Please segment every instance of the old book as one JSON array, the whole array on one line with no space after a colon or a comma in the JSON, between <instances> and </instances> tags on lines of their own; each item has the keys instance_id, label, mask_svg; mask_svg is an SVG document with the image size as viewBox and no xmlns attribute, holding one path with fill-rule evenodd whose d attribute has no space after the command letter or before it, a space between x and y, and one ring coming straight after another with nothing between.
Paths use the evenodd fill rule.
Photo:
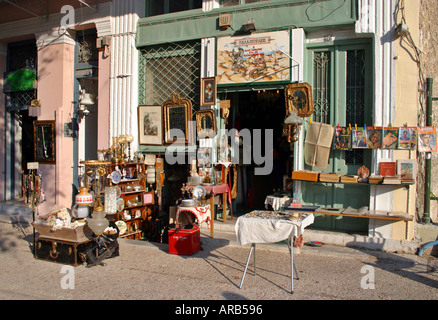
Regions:
<instances>
[{"instance_id":1,"label":"old book","mask_svg":"<svg viewBox=\"0 0 438 320\"><path fill-rule=\"evenodd\" d=\"M358 176L356 175L344 175L342 176L341 177L341 182L344 183L358 183Z\"/></svg>"},{"instance_id":2,"label":"old book","mask_svg":"<svg viewBox=\"0 0 438 320\"><path fill-rule=\"evenodd\" d=\"M293 171L292 174L292 179L295 180L314 181L318 181L319 176L320 174L320 172L307 170L299 170L297 171Z\"/></svg>"},{"instance_id":3,"label":"old book","mask_svg":"<svg viewBox=\"0 0 438 320\"><path fill-rule=\"evenodd\" d=\"M380 162L379 165L380 175L385 177L386 176L394 176L396 173L396 162Z\"/></svg>"},{"instance_id":4,"label":"old book","mask_svg":"<svg viewBox=\"0 0 438 320\"><path fill-rule=\"evenodd\" d=\"M383 176L377 175L371 175L369 178L369 184L378 184L382 182L383 180Z\"/></svg>"},{"instance_id":5,"label":"old book","mask_svg":"<svg viewBox=\"0 0 438 320\"><path fill-rule=\"evenodd\" d=\"M383 180L382 184L401 184L401 177L399 176L385 176Z\"/></svg>"},{"instance_id":6,"label":"old book","mask_svg":"<svg viewBox=\"0 0 438 320\"><path fill-rule=\"evenodd\" d=\"M327 168L333 139L334 129L331 125L323 123L313 122L309 125L306 137L304 149L304 159L306 164L310 166L325 169Z\"/></svg>"},{"instance_id":7,"label":"old book","mask_svg":"<svg viewBox=\"0 0 438 320\"><path fill-rule=\"evenodd\" d=\"M329 173L321 173L319 176L319 180L322 182L339 182L340 180L341 174Z\"/></svg>"}]
</instances>

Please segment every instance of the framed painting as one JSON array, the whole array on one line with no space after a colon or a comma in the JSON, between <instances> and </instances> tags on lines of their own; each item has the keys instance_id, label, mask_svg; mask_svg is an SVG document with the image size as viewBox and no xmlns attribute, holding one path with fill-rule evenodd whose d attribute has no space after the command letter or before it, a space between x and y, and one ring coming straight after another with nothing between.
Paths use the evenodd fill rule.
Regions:
<instances>
[{"instance_id":1,"label":"framed painting","mask_svg":"<svg viewBox=\"0 0 438 320\"><path fill-rule=\"evenodd\" d=\"M409 181L415 183L416 179L416 160L414 159L405 159L401 160L397 160L397 174L401 177L402 181Z\"/></svg>"},{"instance_id":2,"label":"framed painting","mask_svg":"<svg viewBox=\"0 0 438 320\"><path fill-rule=\"evenodd\" d=\"M139 144L144 145L162 145L163 130L162 127L163 120L162 117L162 107L158 105L151 106L138 106L138 118L139 140Z\"/></svg>"},{"instance_id":3,"label":"framed painting","mask_svg":"<svg viewBox=\"0 0 438 320\"><path fill-rule=\"evenodd\" d=\"M191 144L190 123L192 117L192 105L189 99L185 98L181 98L178 93L174 93L171 99L167 100L163 105L164 117L165 144Z\"/></svg>"},{"instance_id":4,"label":"framed painting","mask_svg":"<svg viewBox=\"0 0 438 320\"><path fill-rule=\"evenodd\" d=\"M201 100L200 104L203 106L212 106L216 104L217 94L217 90L216 79L215 77L212 77L208 78L202 78L201 81L201 90L200 94Z\"/></svg>"},{"instance_id":5,"label":"framed painting","mask_svg":"<svg viewBox=\"0 0 438 320\"><path fill-rule=\"evenodd\" d=\"M53 119L53 121L34 121L33 124L34 148L34 161L45 164L56 164L56 123Z\"/></svg>"},{"instance_id":6,"label":"framed painting","mask_svg":"<svg viewBox=\"0 0 438 320\"><path fill-rule=\"evenodd\" d=\"M216 119L216 114L214 110L208 109L210 110L201 110L196 113L196 118L197 134L199 138L212 138L217 135L216 134L217 130Z\"/></svg>"},{"instance_id":7,"label":"framed painting","mask_svg":"<svg viewBox=\"0 0 438 320\"><path fill-rule=\"evenodd\" d=\"M298 116L302 118L311 116L314 112L312 92L311 86L307 83L291 83L286 86L285 91L285 96L287 112L288 116L293 110L297 112Z\"/></svg>"},{"instance_id":8,"label":"framed painting","mask_svg":"<svg viewBox=\"0 0 438 320\"><path fill-rule=\"evenodd\" d=\"M151 192L145 192L143 195L143 205L153 205L154 203L154 193L153 191Z\"/></svg>"}]
</instances>

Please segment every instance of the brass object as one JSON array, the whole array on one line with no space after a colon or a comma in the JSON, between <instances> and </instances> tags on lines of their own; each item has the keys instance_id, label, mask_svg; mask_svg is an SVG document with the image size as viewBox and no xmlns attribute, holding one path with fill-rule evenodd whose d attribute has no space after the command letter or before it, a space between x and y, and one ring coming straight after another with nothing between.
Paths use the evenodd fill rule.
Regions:
<instances>
[{"instance_id":1,"label":"brass object","mask_svg":"<svg viewBox=\"0 0 438 320\"><path fill-rule=\"evenodd\" d=\"M56 259L58 258L59 254L60 253L56 251L57 243L58 242L53 241L52 244L52 251L49 252L50 257L55 260Z\"/></svg>"},{"instance_id":2,"label":"brass object","mask_svg":"<svg viewBox=\"0 0 438 320\"><path fill-rule=\"evenodd\" d=\"M286 86L285 91L285 98L287 115L289 115L292 111L296 111L299 117L303 118L311 116L314 112L312 92L311 86L307 83L291 83Z\"/></svg>"},{"instance_id":3,"label":"brass object","mask_svg":"<svg viewBox=\"0 0 438 320\"><path fill-rule=\"evenodd\" d=\"M217 135L216 134L217 130L216 119L216 115L214 110L210 109L208 110L201 110L196 113L196 118L197 134L199 138L212 138Z\"/></svg>"}]
</instances>

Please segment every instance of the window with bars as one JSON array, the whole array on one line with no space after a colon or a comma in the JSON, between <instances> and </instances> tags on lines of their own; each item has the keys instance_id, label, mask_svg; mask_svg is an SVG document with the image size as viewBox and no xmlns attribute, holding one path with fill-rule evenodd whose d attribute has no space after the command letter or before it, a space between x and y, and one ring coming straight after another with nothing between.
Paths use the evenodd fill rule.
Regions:
<instances>
[{"instance_id":1,"label":"window with bars","mask_svg":"<svg viewBox=\"0 0 438 320\"><path fill-rule=\"evenodd\" d=\"M366 53L364 49L356 49L346 50L342 48L335 48L335 50L322 50L313 52L313 88L314 110L313 121L331 124L343 122L343 119L336 118L334 108L344 110L345 120L346 126L347 124L363 126L366 122L365 98L366 68ZM360 149L352 149L354 150L345 152L345 158L346 164L353 165L363 164L364 160L364 152ZM338 91L345 95L345 105L338 105L337 101L333 95L335 82L338 87ZM346 72L345 76L339 76L340 72L333 71L336 65L345 67ZM345 56L345 61L340 58L337 62L333 60L335 56ZM335 55L336 50L345 53L345 55ZM331 73L335 72L335 76Z\"/></svg>"},{"instance_id":2,"label":"window with bars","mask_svg":"<svg viewBox=\"0 0 438 320\"><path fill-rule=\"evenodd\" d=\"M139 69L139 102L145 105L162 105L166 100L170 99L173 93L179 93L181 97L188 98L192 103L193 107L193 111L199 110L200 82L201 46L200 41L191 41L189 42L174 43L145 47L140 50Z\"/></svg>"}]
</instances>

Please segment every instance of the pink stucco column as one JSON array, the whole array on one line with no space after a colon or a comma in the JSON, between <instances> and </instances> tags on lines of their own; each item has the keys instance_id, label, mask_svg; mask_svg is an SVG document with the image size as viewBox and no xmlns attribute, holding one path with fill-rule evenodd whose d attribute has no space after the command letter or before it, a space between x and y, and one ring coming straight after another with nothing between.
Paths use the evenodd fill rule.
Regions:
<instances>
[{"instance_id":1,"label":"pink stucco column","mask_svg":"<svg viewBox=\"0 0 438 320\"><path fill-rule=\"evenodd\" d=\"M37 43L39 44L38 51L38 97L42 104L42 108L38 120L56 120L56 165L44 164L40 164L39 172L41 173L43 182L43 187L46 197L46 201L38 208L41 216L47 215L50 211L62 208L71 208L72 204L73 182L73 138L64 136L64 125L70 122L73 116L74 84L74 55L75 43L73 38L68 33L62 36L47 34L40 34Z\"/></svg>"}]
</instances>

